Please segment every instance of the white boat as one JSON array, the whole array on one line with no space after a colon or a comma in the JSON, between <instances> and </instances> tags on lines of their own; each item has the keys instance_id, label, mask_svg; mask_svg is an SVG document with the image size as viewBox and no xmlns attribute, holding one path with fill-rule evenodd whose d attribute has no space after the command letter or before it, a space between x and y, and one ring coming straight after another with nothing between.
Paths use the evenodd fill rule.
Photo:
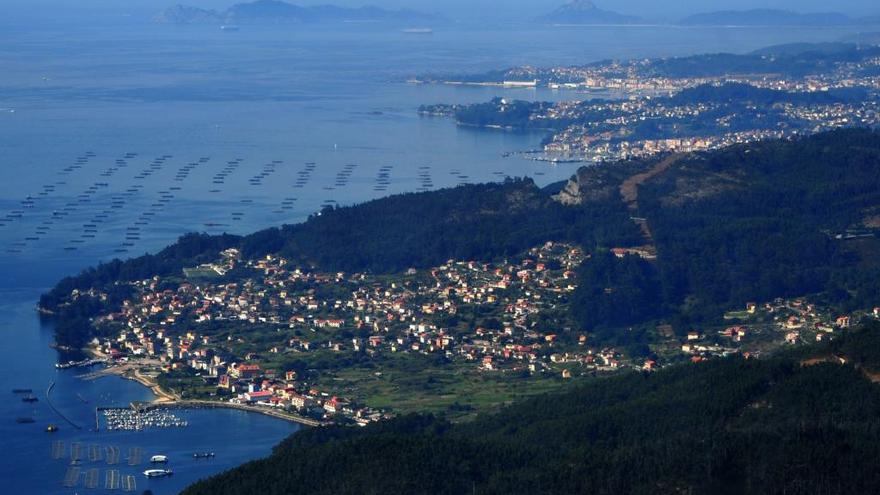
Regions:
<instances>
[{"instance_id":1,"label":"white boat","mask_svg":"<svg viewBox=\"0 0 880 495\"><path fill-rule=\"evenodd\" d=\"M173 472L167 469L150 469L143 472L146 477L161 477L170 476Z\"/></svg>"},{"instance_id":2,"label":"white boat","mask_svg":"<svg viewBox=\"0 0 880 495\"><path fill-rule=\"evenodd\" d=\"M150 462L153 463L167 463L168 461L167 456L163 455L155 455L150 458Z\"/></svg>"}]
</instances>

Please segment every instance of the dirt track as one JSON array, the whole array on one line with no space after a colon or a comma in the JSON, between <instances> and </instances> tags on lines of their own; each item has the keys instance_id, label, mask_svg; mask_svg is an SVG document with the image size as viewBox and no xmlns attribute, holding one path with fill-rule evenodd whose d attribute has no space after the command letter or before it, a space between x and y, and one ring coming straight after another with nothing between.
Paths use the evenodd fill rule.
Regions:
<instances>
[{"instance_id":1,"label":"dirt track","mask_svg":"<svg viewBox=\"0 0 880 495\"><path fill-rule=\"evenodd\" d=\"M639 186L643 184L652 178L662 174L684 156L683 154L673 154L660 162L650 169L646 171L632 176L622 182L619 189L622 199L631 212L635 213L639 212L638 195ZM654 242L653 235L646 219L633 217L633 221L638 225L648 246L654 248Z\"/></svg>"},{"instance_id":2,"label":"dirt track","mask_svg":"<svg viewBox=\"0 0 880 495\"><path fill-rule=\"evenodd\" d=\"M638 211L638 187L652 178L661 174L667 170L685 155L681 154L673 154L660 162L649 170L632 176L627 179L621 184L619 189L623 200L631 211Z\"/></svg>"}]
</instances>

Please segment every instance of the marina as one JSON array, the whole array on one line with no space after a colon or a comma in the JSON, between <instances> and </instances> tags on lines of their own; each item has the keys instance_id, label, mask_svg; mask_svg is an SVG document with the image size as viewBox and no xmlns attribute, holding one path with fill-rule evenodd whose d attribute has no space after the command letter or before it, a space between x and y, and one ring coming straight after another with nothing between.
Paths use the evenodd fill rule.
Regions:
<instances>
[{"instance_id":1,"label":"marina","mask_svg":"<svg viewBox=\"0 0 880 495\"><path fill-rule=\"evenodd\" d=\"M96 412L96 428L100 429L100 420L99 413L103 416L105 429L109 431L140 431L149 428L178 428L188 426L188 422L180 418L167 410L157 409L138 410L133 408L105 407L97 407Z\"/></svg>"}]
</instances>

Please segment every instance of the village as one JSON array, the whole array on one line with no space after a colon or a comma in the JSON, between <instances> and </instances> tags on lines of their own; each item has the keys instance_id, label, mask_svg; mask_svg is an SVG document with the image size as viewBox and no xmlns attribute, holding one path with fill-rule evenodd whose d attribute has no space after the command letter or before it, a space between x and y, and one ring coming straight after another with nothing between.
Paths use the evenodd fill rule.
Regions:
<instances>
[{"instance_id":1,"label":"village","mask_svg":"<svg viewBox=\"0 0 880 495\"><path fill-rule=\"evenodd\" d=\"M512 392L530 394L561 386L574 378L630 370L650 371L685 360L698 361L738 353L754 357L782 346L826 339L856 323L856 318L877 317L880 310L840 317L803 300L778 300L762 304L750 303L741 311L727 314L724 328L697 329L678 337L661 324L651 353L636 356L625 349L592 342L589 333L577 331L566 310L567 296L576 288L576 269L589 255L573 245L549 242L516 258L493 263L454 261L426 270L411 269L399 275L381 275L312 272L276 256L244 261L236 249L225 250L217 262L185 270L185 276L133 281L136 297L124 303L122 311L99 316L93 323L103 337L94 341L96 350L149 384L156 383L167 399L223 402L286 411L314 421L365 424L409 410L408 397L422 408L435 392L442 407L471 411L468 393L458 383L475 381L473 402L504 403ZM444 373L454 373L456 385L443 388ZM619 247L612 251L619 257L642 254ZM103 298L100 292L87 291L71 296Z\"/></svg>"},{"instance_id":2,"label":"village","mask_svg":"<svg viewBox=\"0 0 880 495\"><path fill-rule=\"evenodd\" d=\"M558 156L586 161L604 161L646 157L665 152L685 152L704 151L723 148L731 145L811 134L849 126L876 126L880 121L880 106L877 101L868 100L855 103L803 104L776 104L764 111L776 113L771 128L758 125L754 128L647 139L631 139L629 130L646 121L655 121L673 128L678 120L700 119L702 115L721 115L709 125L720 130L741 126L731 124L725 105L700 102L668 107L645 98L641 100L584 105L569 102L557 104L544 115L535 116L536 120L542 119L579 120L587 113L597 111L609 114L609 118L571 126L553 135L551 141L544 145L542 155L547 155L551 161ZM595 109L596 105L607 108Z\"/></svg>"}]
</instances>

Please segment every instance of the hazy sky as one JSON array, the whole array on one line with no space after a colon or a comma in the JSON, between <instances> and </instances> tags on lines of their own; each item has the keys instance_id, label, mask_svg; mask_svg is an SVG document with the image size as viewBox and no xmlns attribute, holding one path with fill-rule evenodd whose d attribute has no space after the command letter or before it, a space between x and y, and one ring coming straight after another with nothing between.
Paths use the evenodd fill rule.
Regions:
<instances>
[{"instance_id":1,"label":"hazy sky","mask_svg":"<svg viewBox=\"0 0 880 495\"><path fill-rule=\"evenodd\" d=\"M620 12L667 19L679 17L692 13L723 9L781 8L804 12L819 12L836 11L854 15L880 15L880 3L876 0L838 0L834 2L822 0L594 0L599 7ZM471 17L512 19L517 18L530 18L549 11L568 0L288 0L289 2L304 5L333 4L352 6L372 4L390 8L406 7L424 11L440 13L455 18ZM6 7L17 10L54 7L64 10L99 11L106 13L124 12L141 14L147 12L155 12L176 3L219 9L244 0L0 0L0 14Z\"/></svg>"}]
</instances>

